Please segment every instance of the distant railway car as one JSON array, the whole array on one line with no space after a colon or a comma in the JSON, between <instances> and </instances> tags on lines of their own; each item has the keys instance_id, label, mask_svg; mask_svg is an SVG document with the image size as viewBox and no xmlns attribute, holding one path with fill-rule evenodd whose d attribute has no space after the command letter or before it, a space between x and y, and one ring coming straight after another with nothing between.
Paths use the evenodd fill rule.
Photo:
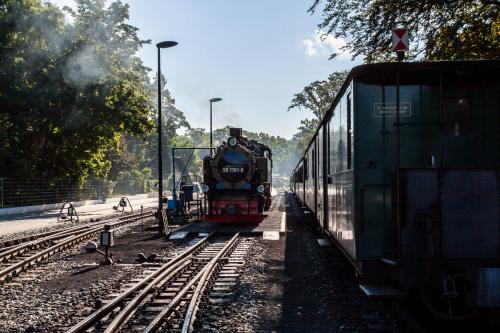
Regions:
<instances>
[{"instance_id":1,"label":"distant railway car","mask_svg":"<svg viewBox=\"0 0 500 333\"><path fill-rule=\"evenodd\" d=\"M260 223L264 217L263 213L269 209L271 204L272 168L272 153L269 147L254 140L243 137L241 128L231 128L228 140L218 147L214 156L205 156L203 163L203 191L205 192L206 204L204 219L209 222Z\"/></svg>"},{"instance_id":2,"label":"distant railway car","mask_svg":"<svg viewBox=\"0 0 500 333\"><path fill-rule=\"evenodd\" d=\"M444 318L464 318L472 307L500 307L500 104L499 61L451 61L447 62L390 63L363 65L353 68L294 171L291 186L299 200L312 211L322 228L338 245L357 270L363 291L370 295L395 293L395 289L375 287L380 284L389 285L405 292L418 290L431 311Z\"/></svg>"}]
</instances>

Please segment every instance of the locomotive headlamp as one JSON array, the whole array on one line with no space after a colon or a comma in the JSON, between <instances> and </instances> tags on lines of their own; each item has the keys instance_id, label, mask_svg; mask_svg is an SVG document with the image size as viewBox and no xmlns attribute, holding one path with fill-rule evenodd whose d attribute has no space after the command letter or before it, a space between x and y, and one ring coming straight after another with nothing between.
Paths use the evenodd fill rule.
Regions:
<instances>
[{"instance_id":1,"label":"locomotive headlamp","mask_svg":"<svg viewBox=\"0 0 500 333\"><path fill-rule=\"evenodd\" d=\"M257 187L257 192L262 193L263 193L265 189L264 185L260 185L258 186Z\"/></svg>"},{"instance_id":2,"label":"locomotive headlamp","mask_svg":"<svg viewBox=\"0 0 500 333\"><path fill-rule=\"evenodd\" d=\"M228 140L229 145L231 146L235 146L237 143L237 139L234 137L230 137Z\"/></svg>"},{"instance_id":3,"label":"locomotive headlamp","mask_svg":"<svg viewBox=\"0 0 500 333\"><path fill-rule=\"evenodd\" d=\"M210 189L208 185L204 184L202 187L202 191L205 193L209 192L209 188Z\"/></svg>"}]
</instances>

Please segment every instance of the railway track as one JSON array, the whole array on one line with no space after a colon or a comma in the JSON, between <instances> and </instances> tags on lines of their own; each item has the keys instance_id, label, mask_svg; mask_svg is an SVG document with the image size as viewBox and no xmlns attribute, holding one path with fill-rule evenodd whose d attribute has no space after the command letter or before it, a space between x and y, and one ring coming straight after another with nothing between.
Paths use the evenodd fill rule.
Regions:
<instances>
[{"instance_id":1,"label":"railway track","mask_svg":"<svg viewBox=\"0 0 500 333\"><path fill-rule=\"evenodd\" d=\"M41 236L33 240L21 243L17 245L12 245L7 248L3 248L0 254L0 283L5 281L34 266L38 263L48 258L56 253L66 250L85 240L92 238L99 234L105 224L109 224L113 230L128 224L133 223L141 219L153 216L152 210L147 212L139 213L121 217L115 222L104 221L90 225L69 228L54 232L40 234Z\"/></svg>"},{"instance_id":2,"label":"railway track","mask_svg":"<svg viewBox=\"0 0 500 333\"><path fill-rule=\"evenodd\" d=\"M0 243L0 253L8 250L18 245L29 242L39 239L54 235L70 229L72 228L65 228L63 229L57 230L40 233L35 234L22 237L14 239L2 241Z\"/></svg>"},{"instance_id":3,"label":"railway track","mask_svg":"<svg viewBox=\"0 0 500 333\"><path fill-rule=\"evenodd\" d=\"M75 226L49 231L38 233L17 238L0 241L0 254L13 248L20 245L38 240L40 240L51 236L58 237L58 235L75 230L83 229L88 227L101 225L101 226L110 222L110 220L114 220L114 218L108 219L98 222L91 222L84 224L86 225ZM152 209L145 209L144 212L140 213L131 214L118 217L118 220L126 219L143 214L148 214L152 212Z\"/></svg>"},{"instance_id":4,"label":"railway track","mask_svg":"<svg viewBox=\"0 0 500 333\"><path fill-rule=\"evenodd\" d=\"M244 257L249 246L237 233L230 238L217 235L213 233L198 241L192 246L163 265L155 267L144 277L126 286L122 293L109 300L99 309L69 329L67 333L92 332L103 332L107 333L118 332L191 332L196 326L197 315L198 309L214 299L228 297L236 284L238 267L243 265Z\"/></svg>"}]
</instances>

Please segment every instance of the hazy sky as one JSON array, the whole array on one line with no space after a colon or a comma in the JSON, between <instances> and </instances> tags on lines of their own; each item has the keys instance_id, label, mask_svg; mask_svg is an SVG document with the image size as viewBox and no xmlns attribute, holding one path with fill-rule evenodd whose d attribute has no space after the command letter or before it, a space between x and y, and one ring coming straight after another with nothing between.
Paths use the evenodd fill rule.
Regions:
<instances>
[{"instance_id":1,"label":"hazy sky","mask_svg":"<svg viewBox=\"0 0 500 333\"><path fill-rule=\"evenodd\" d=\"M293 136L301 119L312 115L300 110L286 111L293 94L301 91L304 86L317 79L324 79L335 70L348 69L357 64L350 61L350 56L345 54L334 60L328 60L329 54L343 44L343 40L338 40L330 36L322 41L317 34L317 24L322 20L319 15L311 16L306 12L313 0L255 0L251 1L237 0L125 0L130 6L130 23L140 29L139 33L141 38L153 40L139 54L143 61L156 72L156 43L165 40L176 40L180 45L170 49L162 50L162 71L167 77L167 85L176 100L177 107L183 110L190 124L195 127L209 128L209 98L220 97L224 100L214 104L213 120L214 128L235 125L251 131L260 131L289 138ZM73 0L51 0L58 5L74 5Z\"/></svg>"}]
</instances>

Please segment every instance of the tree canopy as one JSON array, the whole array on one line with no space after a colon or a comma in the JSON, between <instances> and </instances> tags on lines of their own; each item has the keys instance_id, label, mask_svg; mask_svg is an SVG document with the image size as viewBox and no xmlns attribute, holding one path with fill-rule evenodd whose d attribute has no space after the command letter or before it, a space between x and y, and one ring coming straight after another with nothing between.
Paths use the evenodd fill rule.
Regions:
<instances>
[{"instance_id":1,"label":"tree canopy","mask_svg":"<svg viewBox=\"0 0 500 333\"><path fill-rule=\"evenodd\" d=\"M295 109L303 110L312 113L313 118L307 118L301 121L298 131L294 137L298 150L302 151L308 143L318 126L321 120L330 107L335 97L340 90L344 81L347 77L348 71L337 71L329 75L326 80L318 80L313 82L308 85L299 93L295 94L288 108L288 111Z\"/></svg>"},{"instance_id":2,"label":"tree canopy","mask_svg":"<svg viewBox=\"0 0 500 333\"><path fill-rule=\"evenodd\" d=\"M135 55L138 49L148 42L138 37L136 28L125 23L128 18L128 6L115 1L106 7L103 0L76 0L77 6L75 11L66 9L73 18L71 23L65 19L65 13L54 5L36 0L6 0L0 6L0 106L0 140L0 174L7 177L81 180L81 178L106 176L111 168L111 161L105 157L108 151L119 148L122 135L144 135L154 126L150 116L152 107L148 78L148 70Z\"/></svg>"},{"instance_id":3,"label":"tree canopy","mask_svg":"<svg viewBox=\"0 0 500 333\"><path fill-rule=\"evenodd\" d=\"M275 136L265 133L248 131L243 128L243 135L258 142L269 146L272 151L273 157L273 173L286 174L294 167L298 157L295 142L279 136ZM187 146L195 146L200 147L202 146L209 147L209 132L200 128L194 128L189 130L180 138L185 138L184 145ZM229 125L222 128L216 129L213 132L213 136L214 146L216 147L226 141L229 136L229 128L234 127ZM198 151L197 156L197 160L201 161L204 156L210 152L207 151Z\"/></svg>"},{"instance_id":4,"label":"tree canopy","mask_svg":"<svg viewBox=\"0 0 500 333\"><path fill-rule=\"evenodd\" d=\"M323 20L318 27L325 33L331 34L336 37L345 39L346 43L345 49L355 57L360 56L367 62L395 59L395 55L391 51L391 30L399 26L408 28L411 48L409 58L421 58L429 60L487 59L498 59L500 47L500 21L498 0L384 0L314 0L309 12L322 11Z\"/></svg>"}]
</instances>

